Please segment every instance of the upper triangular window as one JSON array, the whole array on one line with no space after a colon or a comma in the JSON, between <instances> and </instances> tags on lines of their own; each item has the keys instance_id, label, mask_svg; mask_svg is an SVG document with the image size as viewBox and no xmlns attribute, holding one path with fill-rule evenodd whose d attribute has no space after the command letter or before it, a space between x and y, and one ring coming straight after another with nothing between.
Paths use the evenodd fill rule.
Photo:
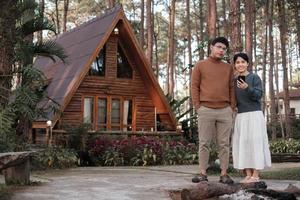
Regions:
<instances>
[{"instance_id":1,"label":"upper triangular window","mask_svg":"<svg viewBox=\"0 0 300 200\"><path fill-rule=\"evenodd\" d=\"M117 58L117 78L125 78L132 79L133 75L133 71L123 51L120 45L118 45Z\"/></svg>"},{"instance_id":2,"label":"upper triangular window","mask_svg":"<svg viewBox=\"0 0 300 200\"><path fill-rule=\"evenodd\" d=\"M105 76L105 61L106 47L104 46L101 50L100 52L94 61L91 65L90 72L89 70L89 75L100 76Z\"/></svg>"}]
</instances>

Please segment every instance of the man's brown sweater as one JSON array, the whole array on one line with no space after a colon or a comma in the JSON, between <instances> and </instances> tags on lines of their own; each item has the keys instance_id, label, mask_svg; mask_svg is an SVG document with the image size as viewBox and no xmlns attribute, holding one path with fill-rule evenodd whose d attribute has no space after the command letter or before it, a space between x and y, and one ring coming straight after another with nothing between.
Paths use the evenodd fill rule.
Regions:
<instances>
[{"instance_id":1,"label":"man's brown sweater","mask_svg":"<svg viewBox=\"0 0 300 200\"><path fill-rule=\"evenodd\" d=\"M194 107L197 109L201 106L212 108L224 108L230 105L233 108L235 108L236 103L234 91L234 87L233 70L232 66L219 60L214 59L210 57L197 63L193 70L192 77L192 99Z\"/></svg>"}]
</instances>

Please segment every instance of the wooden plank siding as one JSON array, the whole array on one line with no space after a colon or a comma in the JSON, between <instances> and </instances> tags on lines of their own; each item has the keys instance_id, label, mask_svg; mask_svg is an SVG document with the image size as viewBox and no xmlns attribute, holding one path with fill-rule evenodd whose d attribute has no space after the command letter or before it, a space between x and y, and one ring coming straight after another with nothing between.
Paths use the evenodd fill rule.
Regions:
<instances>
[{"instance_id":1,"label":"wooden plank siding","mask_svg":"<svg viewBox=\"0 0 300 200\"><path fill-rule=\"evenodd\" d=\"M64 111L59 123L62 124L77 125L83 123L83 97L96 96L112 98L129 98L133 100L133 131L147 131L154 130L155 126L155 106L148 92L149 92L140 74L136 69L135 63L131 61L125 50L124 52L133 70L133 78L131 79L117 78L117 57L118 37L112 34L106 43L106 70L105 77L86 75L79 87ZM169 119L163 118L168 124Z\"/></svg>"}]
</instances>

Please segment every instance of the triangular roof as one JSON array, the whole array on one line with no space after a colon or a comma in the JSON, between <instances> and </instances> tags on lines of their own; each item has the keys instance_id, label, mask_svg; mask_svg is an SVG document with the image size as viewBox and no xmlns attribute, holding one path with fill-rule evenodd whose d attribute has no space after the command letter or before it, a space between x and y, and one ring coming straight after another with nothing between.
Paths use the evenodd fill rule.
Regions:
<instances>
[{"instance_id":1,"label":"triangular roof","mask_svg":"<svg viewBox=\"0 0 300 200\"><path fill-rule=\"evenodd\" d=\"M136 56L137 67L140 72L142 71L145 73L140 73L143 77L144 81L151 85L151 89L155 91L151 97L157 107L157 113L168 113L173 123L176 124L176 119L159 85L151 67L138 43L130 24L127 19L121 6L117 5L100 16L85 23L73 29L58 36L54 41L63 47L68 57L67 60L67 64L57 59L55 63L50 59L45 57L38 57L35 62L34 66L42 71L50 81L48 86L46 89L47 95L54 101L58 103L62 112L63 112L81 83L88 71L91 64L105 44L115 27L118 27L120 37L123 36L130 39L126 39L126 45L130 45L131 49L130 49ZM41 121L52 120L55 124L59 117L58 115L54 116L53 112L49 112L47 118ZM51 103L50 99L48 102L44 102L42 103L44 107Z\"/></svg>"},{"instance_id":2,"label":"triangular roof","mask_svg":"<svg viewBox=\"0 0 300 200\"><path fill-rule=\"evenodd\" d=\"M300 100L300 88L296 89L290 89L289 92L289 96L291 100ZM282 91L278 93L278 97L281 99L284 99L284 91Z\"/></svg>"}]
</instances>

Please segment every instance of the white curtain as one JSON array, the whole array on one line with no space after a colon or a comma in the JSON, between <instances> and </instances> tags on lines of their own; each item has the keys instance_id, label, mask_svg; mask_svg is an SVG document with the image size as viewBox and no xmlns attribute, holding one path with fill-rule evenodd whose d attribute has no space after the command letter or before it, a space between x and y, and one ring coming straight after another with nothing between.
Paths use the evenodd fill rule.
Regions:
<instances>
[{"instance_id":1,"label":"white curtain","mask_svg":"<svg viewBox=\"0 0 300 200\"><path fill-rule=\"evenodd\" d=\"M123 126L123 131L127 131L127 124L128 116L129 102L128 100L125 100L124 103L123 118L123 124L124 128Z\"/></svg>"},{"instance_id":2,"label":"white curtain","mask_svg":"<svg viewBox=\"0 0 300 200\"><path fill-rule=\"evenodd\" d=\"M93 98L85 98L84 101L84 123L92 123L93 107Z\"/></svg>"}]
</instances>

